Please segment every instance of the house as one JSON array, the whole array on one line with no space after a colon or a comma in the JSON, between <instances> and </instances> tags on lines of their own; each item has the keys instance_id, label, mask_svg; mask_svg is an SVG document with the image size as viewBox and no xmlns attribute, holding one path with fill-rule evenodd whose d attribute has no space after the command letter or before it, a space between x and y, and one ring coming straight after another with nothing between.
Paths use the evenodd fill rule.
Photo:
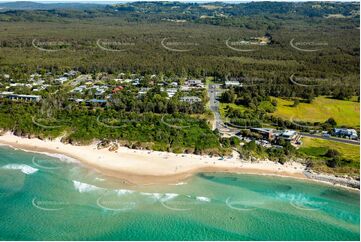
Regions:
<instances>
[{"instance_id":1,"label":"house","mask_svg":"<svg viewBox=\"0 0 361 242\"><path fill-rule=\"evenodd\" d=\"M275 136L275 130L270 128L250 128L251 131L257 133L261 134L263 138L268 140L270 141L274 140Z\"/></svg>"},{"instance_id":2,"label":"house","mask_svg":"<svg viewBox=\"0 0 361 242\"><path fill-rule=\"evenodd\" d=\"M131 79L117 79L122 81L119 82L124 83L130 83L134 81Z\"/></svg>"},{"instance_id":3,"label":"house","mask_svg":"<svg viewBox=\"0 0 361 242\"><path fill-rule=\"evenodd\" d=\"M68 80L68 78L64 76L63 76L61 77L60 77L56 79L55 78L55 82L59 83L57 84L62 84Z\"/></svg>"},{"instance_id":4,"label":"house","mask_svg":"<svg viewBox=\"0 0 361 242\"><path fill-rule=\"evenodd\" d=\"M151 89L149 88L141 88L138 92L138 96L144 95Z\"/></svg>"},{"instance_id":5,"label":"house","mask_svg":"<svg viewBox=\"0 0 361 242\"><path fill-rule=\"evenodd\" d=\"M85 90L83 89L86 89L86 86L85 85L81 85L81 86L75 88L70 92L75 93L81 93Z\"/></svg>"},{"instance_id":6,"label":"house","mask_svg":"<svg viewBox=\"0 0 361 242\"><path fill-rule=\"evenodd\" d=\"M333 133L335 136L346 137L350 139L358 139L358 134L356 130L354 129L338 128L334 128L333 131Z\"/></svg>"},{"instance_id":7,"label":"house","mask_svg":"<svg viewBox=\"0 0 361 242\"><path fill-rule=\"evenodd\" d=\"M191 80L187 80L185 84L189 86L195 86L204 84L202 82L202 80L194 79L189 79Z\"/></svg>"},{"instance_id":8,"label":"house","mask_svg":"<svg viewBox=\"0 0 361 242\"><path fill-rule=\"evenodd\" d=\"M89 99L91 100L86 100L85 102L87 105L94 104L102 106L105 106L107 102L107 100L101 99Z\"/></svg>"},{"instance_id":9,"label":"house","mask_svg":"<svg viewBox=\"0 0 361 242\"><path fill-rule=\"evenodd\" d=\"M225 81L225 87L228 88L233 87L240 86L240 82L238 81Z\"/></svg>"},{"instance_id":10,"label":"house","mask_svg":"<svg viewBox=\"0 0 361 242\"><path fill-rule=\"evenodd\" d=\"M297 134L297 132L293 130L286 130L282 132L279 137L283 139L288 140L290 141L294 139Z\"/></svg>"},{"instance_id":11,"label":"house","mask_svg":"<svg viewBox=\"0 0 361 242\"><path fill-rule=\"evenodd\" d=\"M160 90L166 92L169 98L171 98L176 94L178 90L175 88L171 88L165 89L163 88Z\"/></svg>"},{"instance_id":12,"label":"house","mask_svg":"<svg viewBox=\"0 0 361 242\"><path fill-rule=\"evenodd\" d=\"M278 139L282 139L288 141L290 141L292 143L296 143L296 144L300 143L301 136L297 131L293 130L285 130L278 132L276 135Z\"/></svg>"},{"instance_id":13,"label":"house","mask_svg":"<svg viewBox=\"0 0 361 242\"><path fill-rule=\"evenodd\" d=\"M123 86L119 86L115 87L112 91L112 93L115 93L124 89Z\"/></svg>"},{"instance_id":14,"label":"house","mask_svg":"<svg viewBox=\"0 0 361 242\"><path fill-rule=\"evenodd\" d=\"M78 72L74 70L70 70L72 71L66 72L62 75L65 77L75 77L77 73Z\"/></svg>"},{"instance_id":15,"label":"house","mask_svg":"<svg viewBox=\"0 0 361 242\"><path fill-rule=\"evenodd\" d=\"M0 92L0 98L3 98L11 94L14 94L14 92L10 92L4 91L6 92Z\"/></svg>"},{"instance_id":16,"label":"house","mask_svg":"<svg viewBox=\"0 0 361 242\"><path fill-rule=\"evenodd\" d=\"M9 83L10 87L26 87L31 88L32 86L32 84L20 83L10 83L10 85Z\"/></svg>"},{"instance_id":17,"label":"house","mask_svg":"<svg viewBox=\"0 0 361 242\"><path fill-rule=\"evenodd\" d=\"M138 86L140 84L140 80L138 79L136 79L132 81L132 85L134 86Z\"/></svg>"},{"instance_id":18,"label":"house","mask_svg":"<svg viewBox=\"0 0 361 242\"><path fill-rule=\"evenodd\" d=\"M91 88L96 89L95 95L97 96L101 96L102 95L107 91L108 87L104 85L101 86L95 85Z\"/></svg>"},{"instance_id":19,"label":"house","mask_svg":"<svg viewBox=\"0 0 361 242\"><path fill-rule=\"evenodd\" d=\"M172 82L168 85L175 87L178 87L178 83L176 82Z\"/></svg>"},{"instance_id":20,"label":"house","mask_svg":"<svg viewBox=\"0 0 361 242\"><path fill-rule=\"evenodd\" d=\"M28 95L18 94L14 94L11 92L2 92L1 94L0 92L0 97L2 98L6 98L15 101L28 101L37 102L41 100L41 96L39 95Z\"/></svg>"},{"instance_id":21,"label":"house","mask_svg":"<svg viewBox=\"0 0 361 242\"><path fill-rule=\"evenodd\" d=\"M192 103L201 102L201 98L194 96L184 96L186 97L182 97L181 96L180 101L185 102L192 104Z\"/></svg>"}]
</instances>

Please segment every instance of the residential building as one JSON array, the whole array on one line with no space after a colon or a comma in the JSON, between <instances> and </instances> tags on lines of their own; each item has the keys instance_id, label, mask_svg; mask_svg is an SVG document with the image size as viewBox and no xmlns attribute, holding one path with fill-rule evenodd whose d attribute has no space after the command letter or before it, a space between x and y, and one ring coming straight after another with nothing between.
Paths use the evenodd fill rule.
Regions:
<instances>
[{"instance_id":1,"label":"residential building","mask_svg":"<svg viewBox=\"0 0 361 242\"><path fill-rule=\"evenodd\" d=\"M274 140L275 136L275 130L270 128L252 128L250 129L253 133L254 132L261 134L263 138L268 140L270 141Z\"/></svg>"},{"instance_id":2,"label":"residential building","mask_svg":"<svg viewBox=\"0 0 361 242\"><path fill-rule=\"evenodd\" d=\"M37 102L41 100L41 96L39 95L31 95L15 94L12 92L2 92L1 94L0 92L0 97L2 98L6 98L15 101L30 101Z\"/></svg>"},{"instance_id":3,"label":"residential building","mask_svg":"<svg viewBox=\"0 0 361 242\"><path fill-rule=\"evenodd\" d=\"M191 80L187 80L185 83L186 86L197 88L203 88L205 87L203 83L202 84L202 80L194 79L189 79Z\"/></svg>"},{"instance_id":4,"label":"residential building","mask_svg":"<svg viewBox=\"0 0 361 242\"><path fill-rule=\"evenodd\" d=\"M350 139L358 139L358 134L356 130L354 129L338 128L334 128L333 131L333 133L335 136L346 137Z\"/></svg>"},{"instance_id":5,"label":"residential building","mask_svg":"<svg viewBox=\"0 0 361 242\"><path fill-rule=\"evenodd\" d=\"M57 84L62 84L67 81L68 81L68 78L64 76L60 77L56 79L55 78L55 82L59 83Z\"/></svg>"},{"instance_id":6,"label":"residential building","mask_svg":"<svg viewBox=\"0 0 361 242\"><path fill-rule=\"evenodd\" d=\"M151 89L149 88L141 88L138 92L138 96L144 95Z\"/></svg>"},{"instance_id":7,"label":"residential building","mask_svg":"<svg viewBox=\"0 0 361 242\"><path fill-rule=\"evenodd\" d=\"M201 98L194 96L184 96L186 97L182 97L181 96L180 101L185 102L192 104L193 103L200 102L202 101Z\"/></svg>"},{"instance_id":8,"label":"residential building","mask_svg":"<svg viewBox=\"0 0 361 242\"><path fill-rule=\"evenodd\" d=\"M225 81L225 87L227 88L239 86L241 85L239 81Z\"/></svg>"}]
</instances>

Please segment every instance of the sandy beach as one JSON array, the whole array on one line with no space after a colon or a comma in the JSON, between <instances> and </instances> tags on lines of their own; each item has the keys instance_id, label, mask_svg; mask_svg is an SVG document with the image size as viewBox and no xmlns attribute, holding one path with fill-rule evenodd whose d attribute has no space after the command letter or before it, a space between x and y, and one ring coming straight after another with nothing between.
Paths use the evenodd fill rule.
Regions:
<instances>
[{"instance_id":1,"label":"sandy beach","mask_svg":"<svg viewBox=\"0 0 361 242\"><path fill-rule=\"evenodd\" d=\"M94 169L106 175L124 179L131 183L140 184L152 184L185 180L192 175L199 172L225 172L255 174L285 176L300 178L306 178L303 173L305 168L302 164L296 163L287 163L283 165L267 160L255 162L241 160L235 151L232 157L227 157L222 160L218 157L213 157L188 154L178 154L163 152L144 150L137 150L121 147L116 151L110 151L107 149L98 149L96 143L85 146L76 146L60 142L60 138L52 141L48 140L30 139L16 136L8 132L0 137L0 144L9 146L27 151L45 153L62 154L77 160L82 164L92 169Z\"/></svg>"}]
</instances>

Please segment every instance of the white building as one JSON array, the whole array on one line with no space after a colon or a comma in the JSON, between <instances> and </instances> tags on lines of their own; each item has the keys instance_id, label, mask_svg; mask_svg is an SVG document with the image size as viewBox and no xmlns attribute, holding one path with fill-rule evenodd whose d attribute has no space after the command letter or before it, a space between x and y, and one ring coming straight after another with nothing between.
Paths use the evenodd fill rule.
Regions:
<instances>
[{"instance_id":1,"label":"white building","mask_svg":"<svg viewBox=\"0 0 361 242\"><path fill-rule=\"evenodd\" d=\"M227 88L231 87L240 86L240 82L238 81L225 81L225 87Z\"/></svg>"},{"instance_id":2,"label":"white building","mask_svg":"<svg viewBox=\"0 0 361 242\"><path fill-rule=\"evenodd\" d=\"M194 96L184 96L186 97L182 97L181 96L180 101L185 102L192 104L192 103L201 102L201 98Z\"/></svg>"}]
</instances>

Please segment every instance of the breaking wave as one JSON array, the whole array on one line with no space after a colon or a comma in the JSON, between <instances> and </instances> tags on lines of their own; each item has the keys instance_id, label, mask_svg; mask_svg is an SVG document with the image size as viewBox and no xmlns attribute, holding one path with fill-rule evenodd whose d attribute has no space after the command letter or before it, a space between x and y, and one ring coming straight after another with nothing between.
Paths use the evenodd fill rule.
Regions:
<instances>
[{"instance_id":1,"label":"breaking wave","mask_svg":"<svg viewBox=\"0 0 361 242\"><path fill-rule=\"evenodd\" d=\"M211 200L211 199L207 197L198 196L197 195L196 200L204 202L210 202Z\"/></svg>"},{"instance_id":2,"label":"breaking wave","mask_svg":"<svg viewBox=\"0 0 361 242\"><path fill-rule=\"evenodd\" d=\"M25 174L32 174L38 171L38 169L32 167L24 164L7 164L9 165L2 166L2 169L16 170L20 170Z\"/></svg>"},{"instance_id":3,"label":"breaking wave","mask_svg":"<svg viewBox=\"0 0 361 242\"><path fill-rule=\"evenodd\" d=\"M81 193L86 192L101 190L102 188L95 186L90 184L84 183L77 181L74 180L73 183L75 189Z\"/></svg>"}]
</instances>

